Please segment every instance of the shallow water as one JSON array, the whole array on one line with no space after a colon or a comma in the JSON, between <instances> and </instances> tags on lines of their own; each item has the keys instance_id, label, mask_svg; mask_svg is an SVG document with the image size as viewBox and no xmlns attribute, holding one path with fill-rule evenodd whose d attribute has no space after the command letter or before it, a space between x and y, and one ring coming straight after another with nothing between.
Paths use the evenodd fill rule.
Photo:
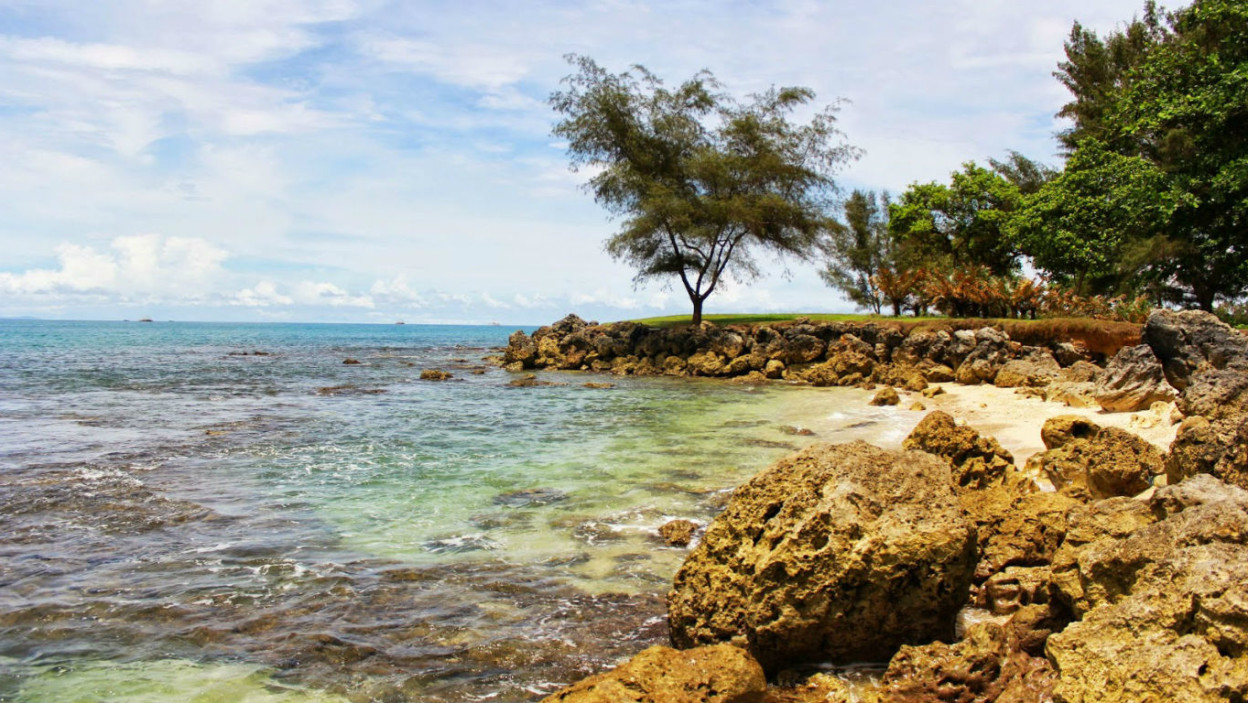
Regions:
<instances>
[{"instance_id":1,"label":"shallow water","mask_svg":"<svg viewBox=\"0 0 1248 703\"><path fill-rule=\"evenodd\" d=\"M896 445L913 423L895 409L868 408L862 391L797 389L681 379L596 378L587 374L541 374L559 386L510 388L511 375L481 360L512 331L504 328L365 325L240 325L179 323L72 323L0 321L0 701L527 701L665 639L663 594L686 552L659 542L656 528L674 516L709 522L734 486L778 457L811 441L863 438ZM420 381L424 367L451 370L451 382ZM613 389L584 389L588 379L617 383ZM794 435L792 425L809 426L817 436Z\"/></svg>"}]
</instances>

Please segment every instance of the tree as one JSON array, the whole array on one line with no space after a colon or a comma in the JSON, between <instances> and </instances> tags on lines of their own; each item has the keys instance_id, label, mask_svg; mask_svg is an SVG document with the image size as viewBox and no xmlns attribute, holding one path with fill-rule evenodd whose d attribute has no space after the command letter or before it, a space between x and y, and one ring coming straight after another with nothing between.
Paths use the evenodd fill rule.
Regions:
<instances>
[{"instance_id":1,"label":"tree","mask_svg":"<svg viewBox=\"0 0 1248 703\"><path fill-rule=\"evenodd\" d=\"M1129 292L1138 288L1149 265L1148 259L1128 254L1140 251L1139 243L1162 234L1161 226L1169 220L1181 197L1169 190L1164 173L1145 158L1116 154L1099 141L1088 138L1073 152L1063 172L1026 199L1006 228L1007 234L1039 269L1055 281L1072 287L1077 296Z\"/></svg>"},{"instance_id":2,"label":"tree","mask_svg":"<svg viewBox=\"0 0 1248 703\"><path fill-rule=\"evenodd\" d=\"M1005 161L990 158L989 162L993 171L1016 186L1021 194L1025 196L1036 193L1047 183L1056 178L1060 171L1048 165L1031 160L1019 152L1010 150Z\"/></svg>"},{"instance_id":3,"label":"tree","mask_svg":"<svg viewBox=\"0 0 1248 703\"><path fill-rule=\"evenodd\" d=\"M693 306L693 324L701 323L703 304L727 275L744 282L758 277L757 253L811 258L834 223L827 214L835 196L834 172L858 155L835 126L836 105L824 108L802 125L792 121L792 112L814 100L814 92L800 87L772 88L741 102L726 94L711 72L702 71L672 90L642 66L614 75L586 57L568 56L576 70L549 99L561 117L553 134L567 140L573 170L585 168L595 172L587 185L598 203L623 221L620 230L606 241L607 253L636 267L635 283L654 278L679 278Z\"/></svg>"},{"instance_id":4,"label":"tree","mask_svg":"<svg viewBox=\"0 0 1248 703\"><path fill-rule=\"evenodd\" d=\"M1066 186L1077 185L1070 204L1052 203L1044 208L1056 219L1042 220L1041 225L1087 237L1097 222L1111 226L1106 235L1121 243L1119 269L1155 290L1180 289L1189 301L1210 312L1218 299L1233 300L1248 292L1248 79L1248 4L1241 0L1196 0L1190 7L1161 15L1150 1L1142 19L1102 39L1076 24L1067 45L1067 61L1060 65L1057 76L1075 97L1058 115L1072 118L1075 125L1061 136L1081 174L1072 175ZM1094 238L1089 242L1069 242L1087 251L1103 244ZM1139 186L1141 177L1153 184L1152 194ZM1109 152L1123 158L1116 161L1108 157Z\"/></svg>"},{"instance_id":5,"label":"tree","mask_svg":"<svg viewBox=\"0 0 1248 703\"><path fill-rule=\"evenodd\" d=\"M1141 64L1152 49L1166 39L1168 33L1154 1L1150 0L1145 5L1143 19L1135 18L1124 29L1109 33L1104 39L1075 21L1065 47L1067 60L1060 63L1053 75L1070 91L1074 99L1062 107L1057 116L1073 121L1071 128L1059 132L1058 137L1068 154L1084 139L1093 138L1105 141L1110 134L1105 121L1132 79L1132 71Z\"/></svg>"},{"instance_id":6,"label":"tree","mask_svg":"<svg viewBox=\"0 0 1248 703\"><path fill-rule=\"evenodd\" d=\"M880 314L885 298L877 282L877 276L881 269L891 269L893 265L892 243L888 233L888 196L856 189L844 204L845 226L832 230L829 248L829 261L821 274L826 283L844 292L851 302Z\"/></svg>"},{"instance_id":7,"label":"tree","mask_svg":"<svg viewBox=\"0 0 1248 703\"><path fill-rule=\"evenodd\" d=\"M968 161L961 171L952 174L950 186L934 183L911 185L889 209L889 231L900 247L899 257L909 268L929 268L941 271L970 266L985 266L994 275L1012 275L1018 269L1018 252L1003 232L1003 227L1022 199L1019 187L998 173Z\"/></svg>"}]
</instances>

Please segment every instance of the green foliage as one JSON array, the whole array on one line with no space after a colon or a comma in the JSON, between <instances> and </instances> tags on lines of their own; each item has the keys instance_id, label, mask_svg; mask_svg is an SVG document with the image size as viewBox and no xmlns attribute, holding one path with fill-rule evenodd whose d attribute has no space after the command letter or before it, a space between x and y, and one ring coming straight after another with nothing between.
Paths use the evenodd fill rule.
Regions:
<instances>
[{"instance_id":1,"label":"green foliage","mask_svg":"<svg viewBox=\"0 0 1248 703\"><path fill-rule=\"evenodd\" d=\"M1018 252L1002 231L1021 199L1019 187L997 172L968 162L961 171L953 173L948 186L936 183L914 184L889 209L889 230L898 247L898 259L902 266L913 268L929 268L945 271L967 266L984 266L995 275L1009 275L1018 269Z\"/></svg>"},{"instance_id":2,"label":"green foliage","mask_svg":"<svg viewBox=\"0 0 1248 703\"><path fill-rule=\"evenodd\" d=\"M568 57L578 71L564 79L564 89L551 95L551 104L562 117L553 134L566 139L573 167L597 171L587 185L601 205L623 221L620 230L607 241L607 252L637 269L636 280L678 277L692 301L695 321L700 320L702 305L728 273L742 282L758 276L757 253L810 258L833 223L827 213L834 200L833 172L858 154L835 127L836 105L825 108L802 125L791 121L792 112L813 100L813 92L805 88L772 88L743 103L724 93L712 74L704 70L672 90L643 67L613 75L587 57Z\"/></svg>"},{"instance_id":3,"label":"green foliage","mask_svg":"<svg viewBox=\"0 0 1248 703\"><path fill-rule=\"evenodd\" d=\"M1164 174L1148 159L1116 154L1094 139L1087 139L1074 151L1063 172L1026 199L1005 230L1023 253L1031 257L1035 267L1057 282L1070 285L1078 295L1110 292L1135 285L1150 259L1128 262L1128 245L1161 234L1160 225L1168 221L1181 196L1170 191Z\"/></svg>"},{"instance_id":4,"label":"green foliage","mask_svg":"<svg viewBox=\"0 0 1248 703\"><path fill-rule=\"evenodd\" d=\"M845 226L832 229L828 251L829 261L820 275L828 284L844 292L851 302L879 314L883 303L882 295L873 278L882 267L892 267L892 248L888 230L888 197L855 189L844 205Z\"/></svg>"},{"instance_id":5,"label":"green foliage","mask_svg":"<svg viewBox=\"0 0 1248 703\"><path fill-rule=\"evenodd\" d=\"M1160 299L1173 289L1205 310L1212 310L1216 300L1239 298L1248 288L1248 4L1241 0L1197 0L1189 7L1161 16L1150 2L1143 18L1102 39L1076 24L1057 75L1076 98L1058 114L1073 118L1076 124L1061 137L1073 154L1064 183L1025 208L1031 219L1018 224L1033 249L1043 250L1036 240L1038 230L1048 226L1060 241L1048 249L1069 248L1069 267L1051 250L1052 271L1066 277L1105 271L1106 265L1088 253L1109 246L1121 281L1131 281ZM1109 226L1109 232L1093 233L1099 226Z\"/></svg>"}]
</instances>

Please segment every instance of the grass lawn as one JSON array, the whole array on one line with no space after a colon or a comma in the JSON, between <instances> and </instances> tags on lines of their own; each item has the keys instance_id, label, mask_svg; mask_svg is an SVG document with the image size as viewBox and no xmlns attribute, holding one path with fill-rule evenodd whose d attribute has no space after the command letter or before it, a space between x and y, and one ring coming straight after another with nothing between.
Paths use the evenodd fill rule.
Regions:
<instances>
[{"instance_id":1,"label":"grass lawn","mask_svg":"<svg viewBox=\"0 0 1248 703\"><path fill-rule=\"evenodd\" d=\"M900 319L915 320L913 317L895 318L865 314L796 313L767 313L763 314L705 314L702 319L719 325L762 324L790 321L800 317L807 317L814 321L825 321L858 322L896 320ZM691 314L646 318L632 321L655 327L671 327L690 324Z\"/></svg>"}]
</instances>

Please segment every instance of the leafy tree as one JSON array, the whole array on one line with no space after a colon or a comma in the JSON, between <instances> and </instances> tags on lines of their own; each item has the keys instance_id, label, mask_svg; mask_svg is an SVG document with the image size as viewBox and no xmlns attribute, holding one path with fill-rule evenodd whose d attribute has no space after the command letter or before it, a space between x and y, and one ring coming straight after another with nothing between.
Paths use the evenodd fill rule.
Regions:
<instances>
[{"instance_id":1,"label":"leafy tree","mask_svg":"<svg viewBox=\"0 0 1248 703\"><path fill-rule=\"evenodd\" d=\"M931 268L944 271L967 266L984 266L994 275L1010 275L1018 269L1018 253L1003 232L1003 227L1022 199L1019 187L998 173L969 162L960 171L954 173L948 186L936 183L914 184L889 208L889 231L900 247L899 259L910 268Z\"/></svg>"},{"instance_id":2,"label":"leafy tree","mask_svg":"<svg viewBox=\"0 0 1248 703\"><path fill-rule=\"evenodd\" d=\"M1019 226L1021 231L1031 230L1034 249L1036 227L1049 227L1068 249L1065 264L1049 259L1064 276L1105 270L1105 262L1093 259L1118 253L1117 270L1157 292L1176 287L1198 306L1211 311L1218 299L1234 300L1248 291L1248 5L1244 0L1197 0L1189 7L1162 15L1149 2L1144 18L1103 39L1076 24L1067 45L1067 58L1056 75L1076 98L1058 114L1074 119L1074 127L1060 135L1072 156L1063 185L1027 211L1039 218Z\"/></svg>"},{"instance_id":3,"label":"leafy tree","mask_svg":"<svg viewBox=\"0 0 1248 703\"><path fill-rule=\"evenodd\" d=\"M1073 123L1071 127L1059 133L1058 137L1067 152L1072 152L1080 141L1089 137L1106 141L1110 134L1106 124L1109 114L1132 79L1132 71L1141 64L1152 49L1166 39L1168 34L1155 3L1150 0L1145 5L1143 18L1133 19L1124 29L1112 32L1102 38L1076 21L1065 44L1066 61L1060 62L1054 75L1072 94L1073 100L1062 107L1057 116L1070 119Z\"/></svg>"},{"instance_id":4,"label":"leafy tree","mask_svg":"<svg viewBox=\"0 0 1248 703\"><path fill-rule=\"evenodd\" d=\"M1028 197L1006 228L1008 235L1033 262L1036 267L1058 283L1071 286L1077 296L1127 291L1140 281L1136 278L1148 265L1137 257L1134 266L1127 266L1128 251L1142 241L1161 234L1159 226L1170 218L1180 197L1168 191L1165 174L1146 159L1114 153L1101 142L1089 138L1072 155L1062 173Z\"/></svg>"},{"instance_id":5,"label":"leafy tree","mask_svg":"<svg viewBox=\"0 0 1248 703\"><path fill-rule=\"evenodd\" d=\"M758 277L757 252L810 259L834 222L827 214L835 196L834 172L858 154L835 127L836 105L825 108L801 125L790 119L794 110L814 100L814 92L801 87L772 88L743 102L726 95L712 74L703 70L672 90L641 65L616 75L586 57L568 56L576 70L549 99L561 117L553 133L567 140L573 169L587 168L596 173L587 183L597 202L624 222L606 244L607 253L636 267L636 280L678 277L692 303L694 325L701 322L703 303L729 274L740 281Z\"/></svg>"},{"instance_id":6,"label":"leafy tree","mask_svg":"<svg viewBox=\"0 0 1248 703\"><path fill-rule=\"evenodd\" d=\"M993 171L1015 185L1023 196L1035 194L1047 183L1056 177L1060 171L1048 165L1034 161L1016 151L1011 150L1006 160L988 159Z\"/></svg>"},{"instance_id":7,"label":"leafy tree","mask_svg":"<svg viewBox=\"0 0 1248 703\"><path fill-rule=\"evenodd\" d=\"M830 259L821 275L828 284L842 291L854 304L880 314L884 301L876 276L881 269L891 269L893 262L892 242L888 232L888 195L859 190L855 190L844 204L845 226L833 229L828 251Z\"/></svg>"}]
</instances>

